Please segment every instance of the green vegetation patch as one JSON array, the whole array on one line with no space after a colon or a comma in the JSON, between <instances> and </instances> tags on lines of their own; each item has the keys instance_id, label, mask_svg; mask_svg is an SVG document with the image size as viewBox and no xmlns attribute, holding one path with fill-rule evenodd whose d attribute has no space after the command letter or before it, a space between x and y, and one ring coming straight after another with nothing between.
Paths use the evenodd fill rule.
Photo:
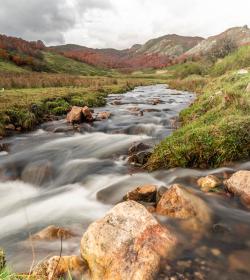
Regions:
<instances>
[{"instance_id":1,"label":"green vegetation patch","mask_svg":"<svg viewBox=\"0 0 250 280\"><path fill-rule=\"evenodd\" d=\"M213 79L209 79L207 84L203 89L204 93L199 95L193 105L181 112L180 117L183 126L177 130L169 137L163 140L155 149L153 154L149 160L147 167L150 171L158 168L185 167L216 167L239 160L247 160L250 156L250 93L246 93L246 88L250 80L250 75L238 75L233 72L218 78ZM189 83L190 78L178 81L181 89L185 88L190 90L190 86L195 92L194 86ZM200 91L200 78L197 77L198 81L198 91ZM172 82L177 85L176 81Z\"/></svg>"}]
</instances>

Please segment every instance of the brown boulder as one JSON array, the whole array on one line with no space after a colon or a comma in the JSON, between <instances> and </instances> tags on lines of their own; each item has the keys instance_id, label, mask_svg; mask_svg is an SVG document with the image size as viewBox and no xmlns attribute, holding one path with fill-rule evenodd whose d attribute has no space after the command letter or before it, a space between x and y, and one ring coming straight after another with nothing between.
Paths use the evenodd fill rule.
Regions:
<instances>
[{"instance_id":1,"label":"brown boulder","mask_svg":"<svg viewBox=\"0 0 250 280\"><path fill-rule=\"evenodd\" d=\"M122 105L122 102L118 100L114 100L111 104L112 105L117 105L115 106L119 105Z\"/></svg>"},{"instance_id":2,"label":"brown boulder","mask_svg":"<svg viewBox=\"0 0 250 280\"><path fill-rule=\"evenodd\" d=\"M229 191L236 195L240 197L242 202L248 207L250 207L250 171L239 171L235 173L229 178L230 179L224 181L224 183Z\"/></svg>"},{"instance_id":3,"label":"brown boulder","mask_svg":"<svg viewBox=\"0 0 250 280\"><path fill-rule=\"evenodd\" d=\"M86 262L82 260L79 256L55 256L39 264L34 270L32 274L33 277L38 280L45 280L43 279L53 280L62 279L63 277L67 277L70 272L71 278L72 279L90 279L89 271Z\"/></svg>"},{"instance_id":4,"label":"brown boulder","mask_svg":"<svg viewBox=\"0 0 250 280\"><path fill-rule=\"evenodd\" d=\"M156 198L157 187L154 185L142 185L144 186L140 186L133 190L129 192L125 195L123 199L126 200L130 200L148 202L155 202Z\"/></svg>"},{"instance_id":5,"label":"brown boulder","mask_svg":"<svg viewBox=\"0 0 250 280\"><path fill-rule=\"evenodd\" d=\"M70 112L68 113L66 118L69 123L80 123L84 121L92 121L93 119L93 117L91 111L87 106L83 107L73 106Z\"/></svg>"},{"instance_id":6,"label":"brown boulder","mask_svg":"<svg viewBox=\"0 0 250 280\"><path fill-rule=\"evenodd\" d=\"M147 280L152 279L158 271L161 257L168 257L176 244L176 240L165 227L161 226L155 219L146 209L145 207L133 201L127 201L117 205L103 218L91 224L83 236L81 243L81 253L83 258L87 261L90 271L92 280L120 280L124 279L137 280Z\"/></svg>"},{"instance_id":7,"label":"brown boulder","mask_svg":"<svg viewBox=\"0 0 250 280\"><path fill-rule=\"evenodd\" d=\"M13 124L9 124L5 126L6 131L7 130L14 131L15 130L15 126Z\"/></svg>"},{"instance_id":8,"label":"brown boulder","mask_svg":"<svg viewBox=\"0 0 250 280\"><path fill-rule=\"evenodd\" d=\"M222 182L216 176L212 175L207 175L209 176L199 178L197 182L198 186L200 187L202 191L207 192L208 192L213 189L221 185Z\"/></svg>"},{"instance_id":9,"label":"brown boulder","mask_svg":"<svg viewBox=\"0 0 250 280\"><path fill-rule=\"evenodd\" d=\"M105 120L110 118L111 114L110 112L99 112L97 115L97 120Z\"/></svg>"},{"instance_id":10,"label":"brown boulder","mask_svg":"<svg viewBox=\"0 0 250 280\"><path fill-rule=\"evenodd\" d=\"M193 231L198 231L203 227L208 226L211 222L211 211L207 205L204 201L189 190L180 185L176 184L169 187L169 188L162 196L156 207L156 213L162 215L180 219L185 221L181 223L184 228L189 229Z\"/></svg>"},{"instance_id":11,"label":"brown boulder","mask_svg":"<svg viewBox=\"0 0 250 280\"><path fill-rule=\"evenodd\" d=\"M32 234L32 239L35 240L48 240L50 241L60 239L62 238L64 240L74 237L75 235L73 232L68 229L57 227L53 225L51 225L37 233L33 235Z\"/></svg>"}]
</instances>

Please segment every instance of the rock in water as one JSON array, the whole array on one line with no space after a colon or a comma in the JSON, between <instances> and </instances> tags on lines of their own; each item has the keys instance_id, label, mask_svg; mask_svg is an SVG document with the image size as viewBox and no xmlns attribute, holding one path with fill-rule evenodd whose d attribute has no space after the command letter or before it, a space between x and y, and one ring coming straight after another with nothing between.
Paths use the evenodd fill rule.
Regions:
<instances>
[{"instance_id":1,"label":"rock in water","mask_svg":"<svg viewBox=\"0 0 250 280\"><path fill-rule=\"evenodd\" d=\"M140 186L133 190L127 193L126 196L122 199L126 200L130 200L148 202L154 202L156 201L156 197L157 187L154 185L143 185L145 186Z\"/></svg>"},{"instance_id":2,"label":"rock in water","mask_svg":"<svg viewBox=\"0 0 250 280\"><path fill-rule=\"evenodd\" d=\"M180 219L185 220L181 223L184 228L189 230L198 232L211 223L211 211L207 205L204 201L189 190L180 185L176 184L169 187L168 191L163 194L160 200L157 205L156 211L158 214Z\"/></svg>"},{"instance_id":3,"label":"rock in water","mask_svg":"<svg viewBox=\"0 0 250 280\"><path fill-rule=\"evenodd\" d=\"M151 148L152 148L152 147L144 143L140 142L135 144L134 144L129 148L128 153L130 155L136 154L136 153L147 150Z\"/></svg>"},{"instance_id":4,"label":"rock in water","mask_svg":"<svg viewBox=\"0 0 250 280\"><path fill-rule=\"evenodd\" d=\"M46 279L51 280L65 279L62 277L67 277L70 273L71 279L86 279L84 280L90 279L89 272L86 262L82 260L79 256L66 256L58 257L60 256L55 256L39 264L34 270L32 274L33 277L38 280L38 279L42 280Z\"/></svg>"},{"instance_id":5,"label":"rock in water","mask_svg":"<svg viewBox=\"0 0 250 280\"><path fill-rule=\"evenodd\" d=\"M169 257L172 250L175 246L176 240L166 228L161 226L149 212L141 205L133 201L128 201L119 204L112 209L106 216L98 221L91 224L86 232L83 236L81 243L81 253L83 258L87 261L91 275L91 279L96 280L121 280L125 279L134 280L146 280L153 279L158 271L161 257Z\"/></svg>"},{"instance_id":6,"label":"rock in water","mask_svg":"<svg viewBox=\"0 0 250 280\"><path fill-rule=\"evenodd\" d=\"M197 182L198 186L200 187L202 191L207 192L208 192L213 189L221 185L221 182L216 176L212 175L208 175L208 176L200 178Z\"/></svg>"},{"instance_id":7,"label":"rock in water","mask_svg":"<svg viewBox=\"0 0 250 280\"><path fill-rule=\"evenodd\" d=\"M99 112L97 115L96 120L106 120L110 118L111 114L110 112Z\"/></svg>"},{"instance_id":8,"label":"rock in water","mask_svg":"<svg viewBox=\"0 0 250 280\"><path fill-rule=\"evenodd\" d=\"M57 240L62 238L64 240L71 238L75 236L75 234L69 230L64 228L57 227L53 225L51 225L37 233L33 235L32 234L32 239L35 240L48 240L52 241L53 240Z\"/></svg>"},{"instance_id":9,"label":"rock in water","mask_svg":"<svg viewBox=\"0 0 250 280\"><path fill-rule=\"evenodd\" d=\"M73 123L80 123L82 120L82 108L77 106L73 106L71 110L67 115L67 118L66 118L68 122Z\"/></svg>"},{"instance_id":10,"label":"rock in water","mask_svg":"<svg viewBox=\"0 0 250 280\"><path fill-rule=\"evenodd\" d=\"M84 121L89 121L87 122L93 121L93 117L91 112L89 108L87 106L83 107L73 106L70 112L67 114L67 118L66 118L69 123L80 123Z\"/></svg>"},{"instance_id":11,"label":"rock in water","mask_svg":"<svg viewBox=\"0 0 250 280\"><path fill-rule=\"evenodd\" d=\"M235 173L229 178L230 179L224 181L224 183L229 191L238 196L240 196L241 201L248 207L250 207L250 171L239 171Z\"/></svg>"}]
</instances>

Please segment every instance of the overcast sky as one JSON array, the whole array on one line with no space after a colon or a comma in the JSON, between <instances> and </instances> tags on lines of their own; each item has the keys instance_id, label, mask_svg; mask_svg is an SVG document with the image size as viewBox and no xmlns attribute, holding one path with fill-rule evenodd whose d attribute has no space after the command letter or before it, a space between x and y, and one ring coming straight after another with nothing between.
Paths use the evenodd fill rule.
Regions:
<instances>
[{"instance_id":1,"label":"overcast sky","mask_svg":"<svg viewBox=\"0 0 250 280\"><path fill-rule=\"evenodd\" d=\"M143 43L149 39L171 33L176 33L182 35L197 35L205 37L219 33L232 26L242 26L246 24L250 25L250 0L0 0L0 33L21 37L28 40L43 40L47 45L69 43L74 43L97 48L111 47L120 49L130 47L136 43Z\"/></svg>"}]
</instances>

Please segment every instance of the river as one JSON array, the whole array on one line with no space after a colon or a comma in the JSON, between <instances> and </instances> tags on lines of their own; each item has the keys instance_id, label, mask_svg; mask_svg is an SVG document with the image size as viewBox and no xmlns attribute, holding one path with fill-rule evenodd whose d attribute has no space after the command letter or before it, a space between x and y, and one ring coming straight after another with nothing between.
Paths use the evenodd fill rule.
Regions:
<instances>
[{"instance_id":1,"label":"river","mask_svg":"<svg viewBox=\"0 0 250 280\"><path fill-rule=\"evenodd\" d=\"M107 105L102 108L94 108L95 112L107 111L112 114L110 119L82 125L73 131L71 126L63 120L43 124L32 133L21 134L2 140L1 144L5 151L0 152L0 191L1 195L0 212L0 245L6 250L9 263L18 271L28 271L34 257L36 261L48 256L58 255L60 251L60 242L33 242L35 256L32 251L28 236L40 230L49 225L56 225L70 228L76 233L75 237L63 243L63 255L79 254L79 247L81 236L91 222L105 215L108 209L121 200L125 193L139 185L148 184L155 184L159 186L167 186L174 182L180 182L198 190L194 183L193 178L209 174L221 174L225 172L232 172L239 169L250 169L250 163L237 164L229 168L222 168L215 170L193 170L180 168L149 173L128 164L127 159L128 148L135 143L141 142L154 145L173 132L173 124L180 111L189 105L196 97L191 93L172 90L163 85L140 87L124 94L110 94L107 99ZM217 216L217 223L222 223L231 229L240 224L249 234L250 215L236 202L231 202L220 197L211 195L205 198ZM203 240L201 245L212 244L217 248L223 247L227 255L229 249L240 249L250 245L249 241L246 236L239 240L234 234L227 241L220 237ZM225 263L224 258L218 271L222 270ZM158 100L159 104L153 105L154 100ZM191 255L190 259L195 259L197 255ZM138 114L137 108L145 113Z\"/></svg>"}]
</instances>

